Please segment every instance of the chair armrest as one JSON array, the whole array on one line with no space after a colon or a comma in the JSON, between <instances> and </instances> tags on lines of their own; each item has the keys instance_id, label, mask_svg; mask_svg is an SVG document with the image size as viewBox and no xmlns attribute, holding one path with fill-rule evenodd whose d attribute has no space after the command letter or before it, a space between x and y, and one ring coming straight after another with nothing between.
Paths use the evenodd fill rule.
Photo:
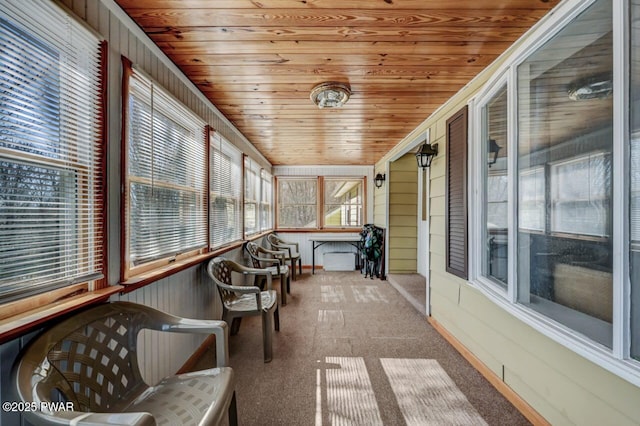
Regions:
<instances>
[{"instance_id":1,"label":"chair armrest","mask_svg":"<svg viewBox=\"0 0 640 426\"><path fill-rule=\"evenodd\" d=\"M106 425L123 426L127 425L136 426L155 426L156 422L153 416L149 413L144 412L118 413L101 413L70 411L57 411L50 413L36 412L32 413L35 418L39 420L37 423L44 421L48 424L55 425L70 425L85 426Z\"/></svg>"},{"instance_id":2,"label":"chair armrest","mask_svg":"<svg viewBox=\"0 0 640 426\"><path fill-rule=\"evenodd\" d=\"M296 250L296 252L299 252L299 243L297 242L287 242L283 241L284 244L292 246L295 246Z\"/></svg>"},{"instance_id":3,"label":"chair armrest","mask_svg":"<svg viewBox=\"0 0 640 426\"><path fill-rule=\"evenodd\" d=\"M288 253L288 258L290 258L292 257L291 248L285 245L281 244L274 244L272 245L280 250L278 251L280 251L284 252L286 249L286 253Z\"/></svg>"},{"instance_id":4,"label":"chair armrest","mask_svg":"<svg viewBox=\"0 0 640 426\"><path fill-rule=\"evenodd\" d=\"M261 262L263 262L273 264L278 264L278 265L282 264L281 259L279 258L271 258L255 257L255 259Z\"/></svg>"},{"instance_id":5,"label":"chair armrest","mask_svg":"<svg viewBox=\"0 0 640 426\"><path fill-rule=\"evenodd\" d=\"M291 242L280 239L279 242L283 245L294 246L296 247L296 251L299 252L299 243L297 242Z\"/></svg>"},{"instance_id":6,"label":"chair armrest","mask_svg":"<svg viewBox=\"0 0 640 426\"><path fill-rule=\"evenodd\" d=\"M244 275L265 276L267 279L267 289L272 291L272 278L271 273L263 269L257 268L248 267L235 262L229 262L228 264L232 270L232 271L244 274ZM242 286L231 286L225 285L224 287L234 291L237 291L243 293L260 293L260 288L253 286L254 287ZM260 260L271 262L280 262L276 259L263 259L257 258ZM246 289L248 288L255 289L251 291L241 290L235 290L238 289Z\"/></svg>"},{"instance_id":7,"label":"chair armrest","mask_svg":"<svg viewBox=\"0 0 640 426\"><path fill-rule=\"evenodd\" d=\"M197 320L184 318L177 324L169 325L169 329L163 329L163 331L189 333L202 333L215 335L216 354L216 367L224 367L228 366L228 361L229 357L228 352L228 326L225 321L215 320Z\"/></svg>"},{"instance_id":8,"label":"chair armrest","mask_svg":"<svg viewBox=\"0 0 640 426\"><path fill-rule=\"evenodd\" d=\"M276 257L281 257L287 254L280 250L272 250L264 248L261 248L260 251L270 254Z\"/></svg>"},{"instance_id":9,"label":"chair armrest","mask_svg":"<svg viewBox=\"0 0 640 426\"><path fill-rule=\"evenodd\" d=\"M250 275L261 276L265 276L267 281L267 290L272 290L272 274L268 271L263 269L251 268L249 268L253 270L246 272L245 273L245 274ZM259 296L260 290L258 287L252 287L258 290L257 292ZM258 297L258 303L260 303L259 297ZM279 267L278 265L278 275L279 273Z\"/></svg>"},{"instance_id":10,"label":"chair armrest","mask_svg":"<svg viewBox=\"0 0 640 426\"><path fill-rule=\"evenodd\" d=\"M166 332L213 334L216 336L216 351L217 367L223 367L228 365L228 327L226 321L216 320L207 320L184 318L151 309L147 310L148 317L144 327L151 329ZM232 286L239 287L246 293L259 293L258 287L252 287Z\"/></svg>"}]
</instances>

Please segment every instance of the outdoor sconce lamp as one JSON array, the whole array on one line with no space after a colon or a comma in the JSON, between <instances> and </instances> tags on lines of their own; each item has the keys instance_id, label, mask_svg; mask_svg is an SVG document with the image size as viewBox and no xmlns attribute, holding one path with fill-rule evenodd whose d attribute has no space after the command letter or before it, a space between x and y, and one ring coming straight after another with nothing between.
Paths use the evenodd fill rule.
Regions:
<instances>
[{"instance_id":1,"label":"outdoor sconce lamp","mask_svg":"<svg viewBox=\"0 0 640 426\"><path fill-rule=\"evenodd\" d=\"M386 174L377 173L374 180L375 180L375 184L376 188L381 188L383 184L386 179Z\"/></svg>"},{"instance_id":2,"label":"outdoor sconce lamp","mask_svg":"<svg viewBox=\"0 0 640 426\"><path fill-rule=\"evenodd\" d=\"M490 169L491 165L495 164L497 160L498 154L501 148L494 139L489 139L488 142L488 149L489 159L488 163ZM493 155L493 158L491 158L491 155Z\"/></svg>"},{"instance_id":3,"label":"outdoor sconce lamp","mask_svg":"<svg viewBox=\"0 0 640 426\"><path fill-rule=\"evenodd\" d=\"M419 151L415 154L419 168L429 168L433 159L437 154L438 152L438 145L434 144L432 145L426 142L421 146Z\"/></svg>"}]
</instances>

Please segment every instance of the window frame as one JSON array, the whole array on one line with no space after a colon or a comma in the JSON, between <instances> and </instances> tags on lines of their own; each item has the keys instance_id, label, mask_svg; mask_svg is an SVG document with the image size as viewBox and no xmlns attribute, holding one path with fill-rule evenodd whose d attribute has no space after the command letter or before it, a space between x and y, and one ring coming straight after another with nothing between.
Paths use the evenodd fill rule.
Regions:
<instances>
[{"instance_id":1,"label":"window frame","mask_svg":"<svg viewBox=\"0 0 640 426\"><path fill-rule=\"evenodd\" d=\"M594 240L604 241L611 238L611 223L604 223L604 233L599 233L577 232L565 229L563 230L559 228L558 220L556 214L559 208L556 206L562 202L557 201L556 190L559 177L554 171L561 167L581 162L587 161L588 162L597 157L601 157L606 161L611 162L611 158L606 158L609 154L601 150L597 150L587 152L572 158L549 162L549 170L547 179L551 188L549 192L550 215L547 232L549 235L562 236L567 236L568 238ZM611 199L605 196L597 198L597 200L610 203ZM564 202L585 203L584 199L577 199ZM588 200L593 200L590 196Z\"/></svg>"},{"instance_id":2,"label":"window frame","mask_svg":"<svg viewBox=\"0 0 640 426\"><path fill-rule=\"evenodd\" d=\"M626 213L629 207L629 179L628 174L629 158L629 111L628 98L625 94L629 92L629 6L627 0L612 0L613 38L613 150L611 155L612 215L611 234L613 255L613 325L612 348L608 348L539 312L517 303L515 273L517 258L517 226L511 226L509 234L509 287L507 292L497 290L481 273L481 259L477 254L482 240L479 234L481 221L474 219L471 245L474 255L468 281L501 308L549 338L576 353L635 385L640 387L640 361L630 359L630 302L628 296L630 289L629 266L629 220ZM475 142L481 139L480 112L482 101L488 92L506 76L511 82L517 81L517 67L597 0L580 0L573 3L564 3L558 6L556 13L533 27L527 42L518 47L499 65L480 91L468 101L469 106L474 112L470 128L474 135L470 140L472 178L468 182L471 188L478 189L476 183L481 175L478 167L483 158ZM517 200L517 157L514 145L516 139L518 118L516 108L511 108L508 118L510 124L509 165L509 200ZM471 211L481 211L482 199L476 194L469 194L469 200L473 206ZM508 86L508 98L511 105L517 105L517 84ZM518 214L516 203L511 203L509 210L509 219L517 222ZM545 170L545 180L549 179L548 170Z\"/></svg>"},{"instance_id":3,"label":"window frame","mask_svg":"<svg viewBox=\"0 0 640 426\"><path fill-rule=\"evenodd\" d=\"M179 263L207 252L209 243L208 238L209 233L208 224L208 184L208 161L209 141L207 137L206 123L154 79L141 70L135 67L130 60L123 56L122 61L123 69L122 86L122 143L121 154L122 176L121 241L121 282L126 284L130 280L163 268L173 263ZM205 229L197 232L203 232L205 236L205 241L196 247L182 251L163 253L160 257L134 265L131 259L130 249L131 227L129 217L131 210L130 193L130 183L137 182L147 183L144 178L130 177L129 172L129 129L128 122L131 112L129 107L130 81L134 77L134 73L159 90L164 98L173 104L200 124L202 129L202 136L201 145L203 152L203 176L196 177L197 181L203 180L203 187L199 189L184 186L184 189L190 189L195 196L198 214L204 218L203 225ZM169 189L181 190L168 182L160 185ZM153 188L156 182L151 182ZM193 186L196 182L190 182Z\"/></svg>"},{"instance_id":4,"label":"window frame","mask_svg":"<svg viewBox=\"0 0 640 426\"><path fill-rule=\"evenodd\" d=\"M274 179L272 173L267 172L264 168L260 170L260 191L259 214L259 232L266 232L273 229L273 187Z\"/></svg>"},{"instance_id":5,"label":"window frame","mask_svg":"<svg viewBox=\"0 0 640 426\"><path fill-rule=\"evenodd\" d=\"M243 180L243 235L245 239L249 239L254 236L260 233L260 198L261 192L260 169L257 163L246 154L244 155ZM255 217L253 218L254 226L250 228L247 226L248 220L247 214L250 212L249 205L253 206L253 210Z\"/></svg>"},{"instance_id":6,"label":"window frame","mask_svg":"<svg viewBox=\"0 0 640 426\"><path fill-rule=\"evenodd\" d=\"M242 183L243 165L244 156L242 152L219 133L210 129L209 142L209 164L208 168L209 178L209 198L208 209L209 231L209 246L210 250L216 250L238 242L243 240L244 236L244 214L243 210L244 200L244 187ZM225 239L218 244L214 244L213 233L216 231L212 214L213 210L211 207L214 197L224 198L226 203L230 200L235 201L238 209L236 216L237 223L235 224L237 228L235 234L231 238ZM215 151L227 158L231 169L237 167L237 181L231 181L229 189L236 192L237 198L232 194L218 195L214 192L217 186L214 182L218 172L215 168ZM231 152L235 158L231 158L231 153L227 154L225 151ZM233 179L233 171L228 177Z\"/></svg>"},{"instance_id":7,"label":"window frame","mask_svg":"<svg viewBox=\"0 0 640 426\"><path fill-rule=\"evenodd\" d=\"M364 225L365 197L365 190L364 177L325 176L323 176L321 180L322 188L322 194L321 198L322 202L321 209L321 219L320 226L324 229L360 229ZM346 202L338 204L327 204L327 192L326 183L331 181L341 181L345 182L350 181L357 181L360 183L355 186L360 186L360 195L362 199L359 203L354 203ZM358 224L354 225L331 225L327 224L328 206L340 206L341 212L341 223L342 221L342 214L351 207L355 206L359 211L356 213L358 217L357 220Z\"/></svg>"},{"instance_id":8,"label":"window frame","mask_svg":"<svg viewBox=\"0 0 640 426\"><path fill-rule=\"evenodd\" d=\"M0 154L7 163L46 169L46 175L56 171L65 180L72 179L68 196L71 213L62 214L56 217L65 217L72 222L75 236L70 244L67 238L56 240L64 244L55 263L64 275L53 280L39 274L33 282L26 285L10 285L11 290L3 293L0 303L2 310L1 319L50 303L62 297L108 287L106 276L107 254L106 177L106 131L107 43L105 39L65 10L55 4L25 8L20 5L16 7L7 4L1 18L8 24L7 32L19 31L24 42L39 49L52 49L56 55L55 67L52 71L60 80L56 93L60 95L59 105L65 102L81 105L76 111L87 113L90 129L86 132L95 134L86 153L77 148L79 137L86 136L73 131L62 132L56 150L46 145L39 153L8 147L0 148ZM88 55L96 60L95 78L85 84L95 92L88 103L95 106L95 110L85 111L86 105L76 99L68 90L76 74L87 75L79 65L67 70L72 62L65 59L76 54L80 63ZM61 33L86 38L85 44L91 47L92 51L79 53L83 48L78 48L69 53L70 43L63 37L59 37ZM71 123L77 115L68 114L61 106L55 118L59 131ZM63 158L46 154L63 153L68 149L74 153ZM40 240L43 246L51 245L52 239ZM83 255L70 260L69 255L75 252ZM74 118L61 119L62 115ZM65 218L63 226L69 225ZM2 338L7 336L3 331Z\"/></svg>"},{"instance_id":9,"label":"window frame","mask_svg":"<svg viewBox=\"0 0 640 426\"><path fill-rule=\"evenodd\" d=\"M361 229L365 222L367 203L367 177L359 175L358 176L338 175L322 175L310 176L289 175L285 176L276 176L274 185L275 189L275 199L274 208L276 220L275 221L275 230L307 232L320 231L332 231L336 232L345 231L351 232ZM314 203L305 205L314 206L316 213L316 227L307 227L303 228L282 226L280 208L281 208L280 183L288 180L297 180L314 181L316 185L316 199ZM325 220L326 206L325 182L330 180L359 181L361 186L362 201L359 205L360 209L359 218L360 225L344 226L335 226L327 225ZM297 203L294 205L301 205Z\"/></svg>"},{"instance_id":10,"label":"window frame","mask_svg":"<svg viewBox=\"0 0 640 426\"><path fill-rule=\"evenodd\" d=\"M319 224L321 219L320 199L321 190L320 189L319 177L309 176L277 176L275 179L276 197L275 210L276 222L275 224L276 230L288 230L311 231L320 229ZM280 195L280 182L285 182L288 180L302 180L315 182L316 188L316 198L313 204L303 204L306 206L313 206L315 210L315 217L316 227L290 227L281 225L281 220L280 207L282 198ZM297 203L293 205L301 205Z\"/></svg>"}]
</instances>

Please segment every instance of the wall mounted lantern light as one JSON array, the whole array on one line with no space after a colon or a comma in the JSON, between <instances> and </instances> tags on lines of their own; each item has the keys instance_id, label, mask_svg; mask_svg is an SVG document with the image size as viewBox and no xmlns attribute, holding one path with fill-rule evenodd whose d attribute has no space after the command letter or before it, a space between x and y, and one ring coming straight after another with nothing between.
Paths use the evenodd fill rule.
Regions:
<instances>
[{"instance_id":1,"label":"wall mounted lantern light","mask_svg":"<svg viewBox=\"0 0 640 426\"><path fill-rule=\"evenodd\" d=\"M374 180L376 188L381 188L383 184L386 179L386 174L377 173Z\"/></svg>"},{"instance_id":2,"label":"wall mounted lantern light","mask_svg":"<svg viewBox=\"0 0 640 426\"><path fill-rule=\"evenodd\" d=\"M419 151L415 154L417 159L418 167L423 168L429 168L433 159L437 154L438 152L438 145L434 144L432 145L426 142L421 146Z\"/></svg>"},{"instance_id":3,"label":"wall mounted lantern light","mask_svg":"<svg viewBox=\"0 0 640 426\"><path fill-rule=\"evenodd\" d=\"M496 141L493 139L489 139L488 142L488 162L489 168L494 164L496 163L498 155L499 152L502 147L498 145Z\"/></svg>"}]
</instances>

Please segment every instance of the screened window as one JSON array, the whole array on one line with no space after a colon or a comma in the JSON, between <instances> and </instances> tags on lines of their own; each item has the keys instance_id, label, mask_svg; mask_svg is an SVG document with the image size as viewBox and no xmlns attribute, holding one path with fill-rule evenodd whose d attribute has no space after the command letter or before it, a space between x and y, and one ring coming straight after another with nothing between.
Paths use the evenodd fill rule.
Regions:
<instances>
[{"instance_id":1,"label":"screened window","mask_svg":"<svg viewBox=\"0 0 640 426\"><path fill-rule=\"evenodd\" d=\"M102 279L104 261L103 136L102 88L104 83L102 41L52 3L13 1L0 2L0 301L9 301L71 284Z\"/></svg>"},{"instance_id":2,"label":"screened window","mask_svg":"<svg viewBox=\"0 0 640 426\"><path fill-rule=\"evenodd\" d=\"M277 225L281 228L318 228L318 182L317 178L288 178L282 177L277 179L277 200L278 204L277 215L278 221Z\"/></svg>"},{"instance_id":3,"label":"screened window","mask_svg":"<svg viewBox=\"0 0 640 426\"><path fill-rule=\"evenodd\" d=\"M242 177L242 153L218 134L212 134L210 142L210 206L209 210L210 222L210 243L212 248L220 247L226 244L242 239Z\"/></svg>"},{"instance_id":4,"label":"screened window","mask_svg":"<svg viewBox=\"0 0 640 426\"><path fill-rule=\"evenodd\" d=\"M207 247L206 162L205 123L147 76L125 62L128 87L124 97L126 104L124 117L126 164L125 216L126 248L125 262L127 269L126 277L160 264L166 263L198 252Z\"/></svg>"},{"instance_id":5,"label":"screened window","mask_svg":"<svg viewBox=\"0 0 640 426\"><path fill-rule=\"evenodd\" d=\"M361 227L363 215L363 179L330 178L325 176L324 181L324 226L328 228L333 227L343 228L346 227Z\"/></svg>"}]
</instances>

